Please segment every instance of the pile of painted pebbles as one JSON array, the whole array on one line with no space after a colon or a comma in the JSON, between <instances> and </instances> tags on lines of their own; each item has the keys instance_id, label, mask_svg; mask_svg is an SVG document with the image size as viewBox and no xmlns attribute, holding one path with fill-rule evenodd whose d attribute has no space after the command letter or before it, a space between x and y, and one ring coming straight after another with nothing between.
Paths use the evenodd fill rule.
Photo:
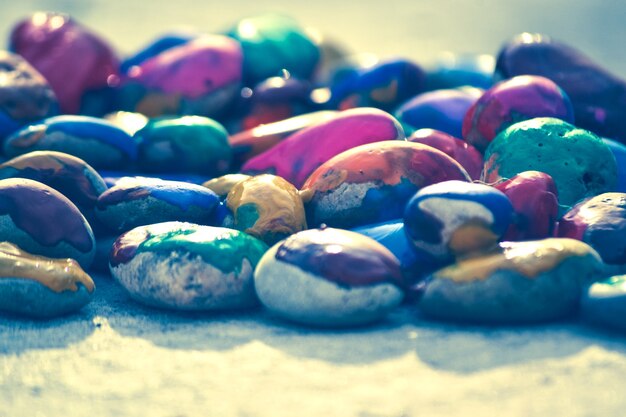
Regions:
<instances>
[{"instance_id":1,"label":"pile of painted pebbles","mask_svg":"<svg viewBox=\"0 0 626 417\"><path fill-rule=\"evenodd\" d=\"M539 34L522 34L506 42L495 58L485 55L444 60L429 68L406 58L389 59L353 53L321 37L312 38L300 23L284 15L265 14L240 20L218 35L196 32L163 34L123 60L103 38L66 15L39 12L16 24L9 38L10 51L0 52L0 233L0 312L46 318L74 312L92 300L95 286L89 272L108 280L107 273L139 304L174 311L228 311L263 307L276 318L311 326L339 327L369 324L383 319L402 303L416 307L416 318L490 324L535 323L582 316L588 322L626 330L626 290L626 81L612 74L573 47Z\"/></svg>"}]
</instances>

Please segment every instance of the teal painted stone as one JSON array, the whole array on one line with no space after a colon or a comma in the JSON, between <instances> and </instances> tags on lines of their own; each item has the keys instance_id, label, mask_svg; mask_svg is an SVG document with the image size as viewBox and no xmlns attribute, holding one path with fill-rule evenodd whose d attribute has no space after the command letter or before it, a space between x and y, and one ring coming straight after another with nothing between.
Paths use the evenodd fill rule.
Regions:
<instances>
[{"instance_id":1,"label":"teal painted stone","mask_svg":"<svg viewBox=\"0 0 626 417\"><path fill-rule=\"evenodd\" d=\"M226 173L230 166L232 159L232 150L228 140L228 134L221 124L209 118L197 116L187 116L183 117L153 121L134 135L139 144L138 165L144 172L162 172L169 173L182 172L218 176Z\"/></svg>"},{"instance_id":2,"label":"teal painted stone","mask_svg":"<svg viewBox=\"0 0 626 417\"><path fill-rule=\"evenodd\" d=\"M95 288L94 282L81 268L74 259L55 259L32 255L7 242L0 242L0 312L22 315L37 318L48 318L67 314L78 310L91 301Z\"/></svg>"},{"instance_id":3,"label":"teal painted stone","mask_svg":"<svg viewBox=\"0 0 626 417\"><path fill-rule=\"evenodd\" d=\"M455 264L441 269L430 276L423 295L418 305L422 313L431 318L461 322L486 323L528 323L549 321L566 317L575 313L579 306L583 290L587 285L600 277L603 270L602 260L595 250L585 243L573 239L552 238L536 241L500 243L500 250L458 260Z\"/></svg>"},{"instance_id":4,"label":"teal painted stone","mask_svg":"<svg viewBox=\"0 0 626 417\"><path fill-rule=\"evenodd\" d=\"M551 176L555 183L561 206L561 214L580 200L613 190L617 182L617 168L615 158L606 144L596 135L555 118L536 118L514 124L497 135L485 151L485 164L481 180L487 183L493 183L510 178L524 171L534 170L546 173Z\"/></svg>"},{"instance_id":5,"label":"teal painted stone","mask_svg":"<svg viewBox=\"0 0 626 417\"><path fill-rule=\"evenodd\" d=\"M242 19L230 30L229 35L240 42L243 50L244 80L250 85L254 85L258 82L267 78L279 75L283 68L296 77L307 79L311 76L320 58L319 48L294 19L284 15L276 14L264 14L258 16Z\"/></svg>"},{"instance_id":6,"label":"teal painted stone","mask_svg":"<svg viewBox=\"0 0 626 417\"><path fill-rule=\"evenodd\" d=\"M201 311L249 308L258 304L253 282L253 272L259 260L267 249L266 245L258 239L237 230L177 222L165 222L136 228L120 236L113 245L110 257L110 269L113 276L129 293L133 299L146 305L168 309Z\"/></svg>"},{"instance_id":7,"label":"teal painted stone","mask_svg":"<svg viewBox=\"0 0 626 417\"><path fill-rule=\"evenodd\" d=\"M603 326L622 331L626 331L626 275L618 275L596 283L590 286L583 298L581 308L581 315L584 320L595 325Z\"/></svg>"}]
</instances>

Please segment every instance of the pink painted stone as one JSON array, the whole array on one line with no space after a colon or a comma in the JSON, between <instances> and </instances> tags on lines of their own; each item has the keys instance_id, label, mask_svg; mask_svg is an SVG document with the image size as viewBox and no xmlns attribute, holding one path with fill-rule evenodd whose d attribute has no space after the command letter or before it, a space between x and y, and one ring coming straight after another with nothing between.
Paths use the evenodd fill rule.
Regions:
<instances>
[{"instance_id":1,"label":"pink painted stone","mask_svg":"<svg viewBox=\"0 0 626 417\"><path fill-rule=\"evenodd\" d=\"M433 147L443 152L458 162L468 173L473 181L480 178L483 165L483 155L473 146L464 141L454 137L442 131L431 129L419 129L406 139L411 142L420 143Z\"/></svg>"},{"instance_id":2,"label":"pink painted stone","mask_svg":"<svg viewBox=\"0 0 626 417\"><path fill-rule=\"evenodd\" d=\"M10 48L22 56L48 80L58 99L62 112L67 113L76 113L80 111L82 97L86 92L106 88L119 80L119 62L114 52L108 44L89 30L63 14L39 12L15 25L10 38Z\"/></svg>"},{"instance_id":3,"label":"pink painted stone","mask_svg":"<svg viewBox=\"0 0 626 417\"><path fill-rule=\"evenodd\" d=\"M484 93L468 110L463 121L462 132L464 139L478 149L484 151L497 134L513 124L522 121L538 117L554 117L573 124L574 120L573 108L568 96L559 86L549 79L544 77L531 75L522 75L498 83Z\"/></svg>"},{"instance_id":4,"label":"pink painted stone","mask_svg":"<svg viewBox=\"0 0 626 417\"><path fill-rule=\"evenodd\" d=\"M243 56L239 43L229 37L218 35L208 35L167 50L130 69L128 81L135 81L150 89L154 89L171 94L180 94L189 98L197 98L233 83L239 84L241 80Z\"/></svg>"},{"instance_id":5,"label":"pink painted stone","mask_svg":"<svg viewBox=\"0 0 626 417\"><path fill-rule=\"evenodd\" d=\"M514 241L540 239L553 236L555 230L559 207L558 203L556 186L551 176L545 173L537 171L525 171L505 181L495 184L495 188L503 192L509 199L513 205L515 217L504 236L504 240Z\"/></svg>"},{"instance_id":6,"label":"pink painted stone","mask_svg":"<svg viewBox=\"0 0 626 417\"><path fill-rule=\"evenodd\" d=\"M400 140L405 139L403 129L396 119L384 111L372 108L357 108L341 112L334 118L307 128L295 133L267 151L251 159L244 164L241 171L248 174L269 173L280 176L300 188L312 172L321 165L336 155L360 145L389 140Z\"/></svg>"}]
</instances>

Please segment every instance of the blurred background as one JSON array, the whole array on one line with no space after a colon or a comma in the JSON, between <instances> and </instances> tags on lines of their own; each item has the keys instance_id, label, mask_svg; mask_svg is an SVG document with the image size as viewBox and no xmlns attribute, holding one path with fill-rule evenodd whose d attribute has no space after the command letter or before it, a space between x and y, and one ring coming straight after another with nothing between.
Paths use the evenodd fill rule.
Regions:
<instances>
[{"instance_id":1,"label":"blurred background","mask_svg":"<svg viewBox=\"0 0 626 417\"><path fill-rule=\"evenodd\" d=\"M496 54L501 44L515 34L526 31L543 33L575 46L604 66L622 77L626 77L626 2L622 0L529 0L525 1L477 0L471 1L445 0L383 1L361 0L241 0L215 1L189 0L4 0L0 9L0 29L5 42L14 23L35 11L55 11L68 13L107 39L119 52L120 56L128 55L146 44L159 34L173 29L188 28L206 32L219 32L228 28L238 19L267 11L284 12L296 18L305 26L317 29L323 34L338 41L347 49L354 52L371 52L383 57L401 56L411 58L426 66L434 62L442 52Z\"/></svg>"}]
</instances>

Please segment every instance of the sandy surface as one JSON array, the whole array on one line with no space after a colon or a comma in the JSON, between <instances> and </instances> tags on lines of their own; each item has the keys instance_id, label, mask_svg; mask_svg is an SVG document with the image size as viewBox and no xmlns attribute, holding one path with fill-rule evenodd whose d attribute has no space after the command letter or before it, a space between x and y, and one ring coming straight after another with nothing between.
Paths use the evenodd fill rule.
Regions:
<instances>
[{"instance_id":1,"label":"sandy surface","mask_svg":"<svg viewBox=\"0 0 626 417\"><path fill-rule=\"evenodd\" d=\"M124 291L108 277L97 277L97 298L76 316L45 322L0 317L0 417L83 416L251 416L450 416L624 416L626 405L626 337L582 326L574 322L529 327L501 328L456 326L423 321L409 308L398 309L387 321L372 327L342 331L313 330L284 323L260 310L241 314L179 314L144 308L130 300Z\"/></svg>"}]
</instances>

